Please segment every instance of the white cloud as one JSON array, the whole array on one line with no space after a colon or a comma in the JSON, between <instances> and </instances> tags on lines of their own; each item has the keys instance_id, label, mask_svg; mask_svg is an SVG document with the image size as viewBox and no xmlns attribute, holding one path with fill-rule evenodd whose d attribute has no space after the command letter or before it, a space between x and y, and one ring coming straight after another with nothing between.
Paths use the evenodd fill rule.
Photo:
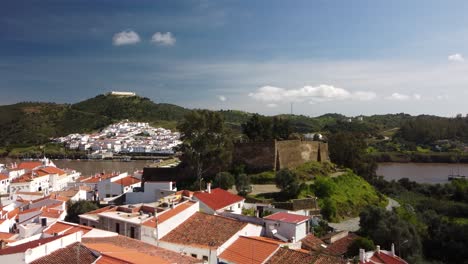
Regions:
<instances>
[{"instance_id":1,"label":"white cloud","mask_svg":"<svg viewBox=\"0 0 468 264\"><path fill-rule=\"evenodd\" d=\"M387 101L388 100L405 101L413 99L414 100L419 100L422 98L420 94L416 94L410 95L398 93L394 93L390 96L386 97Z\"/></svg>"},{"instance_id":2,"label":"white cloud","mask_svg":"<svg viewBox=\"0 0 468 264\"><path fill-rule=\"evenodd\" d=\"M225 96L221 95L219 95L218 98L220 101L225 102L227 99Z\"/></svg>"},{"instance_id":3,"label":"white cloud","mask_svg":"<svg viewBox=\"0 0 468 264\"><path fill-rule=\"evenodd\" d=\"M140 42L140 38L138 34L134 31L130 30L125 30L127 31L124 31L114 34L113 39L113 43L115 46L128 45L135 44L139 42Z\"/></svg>"},{"instance_id":4,"label":"white cloud","mask_svg":"<svg viewBox=\"0 0 468 264\"><path fill-rule=\"evenodd\" d=\"M464 58L461 54L457 53L455 54L453 54L448 56L448 60L454 62L464 62L465 59Z\"/></svg>"},{"instance_id":5,"label":"white cloud","mask_svg":"<svg viewBox=\"0 0 468 264\"><path fill-rule=\"evenodd\" d=\"M249 96L258 101L271 102L279 102L283 101L290 102L295 102L310 101L311 103L318 102L349 99L354 100L371 100L376 98L376 94L372 92L363 91L351 92L342 88L322 84L318 86L307 86L297 89L287 89L270 86L265 86L261 87L255 92L249 94Z\"/></svg>"},{"instance_id":6,"label":"white cloud","mask_svg":"<svg viewBox=\"0 0 468 264\"><path fill-rule=\"evenodd\" d=\"M270 108L274 108L278 106L279 105L272 103L268 103L270 104L265 105Z\"/></svg>"},{"instance_id":7,"label":"white cloud","mask_svg":"<svg viewBox=\"0 0 468 264\"><path fill-rule=\"evenodd\" d=\"M152 35L151 42L161 45L171 46L175 44L176 40L176 39L172 34L171 32L162 33L160 32L156 32L153 36Z\"/></svg>"}]
</instances>

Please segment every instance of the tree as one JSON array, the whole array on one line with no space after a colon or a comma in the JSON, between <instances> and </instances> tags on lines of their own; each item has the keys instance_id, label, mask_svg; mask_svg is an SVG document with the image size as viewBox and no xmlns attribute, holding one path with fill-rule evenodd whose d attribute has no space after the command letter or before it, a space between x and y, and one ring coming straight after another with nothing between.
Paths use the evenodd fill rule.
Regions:
<instances>
[{"instance_id":1,"label":"tree","mask_svg":"<svg viewBox=\"0 0 468 264\"><path fill-rule=\"evenodd\" d=\"M201 180L204 174L210 173L214 174L216 170L220 170L224 168L230 163L232 150L232 140L230 131L225 126L223 118L219 113L206 110L198 110L188 113L177 127L181 134L182 143L179 148L182 153L181 161L186 164L195 172L197 181Z\"/></svg>"},{"instance_id":2,"label":"tree","mask_svg":"<svg viewBox=\"0 0 468 264\"><path fill-rule=\"evenodd\" d=\"M95 210L99 208L94 202L84 200L80 200L75 202L68 201L67 204L67 215L65 219L65 221L76 223L79 223L79 215Z\"/></svg>"},{"instance_id":3,"label":"tree","mask_svg":"<svg viewBox=\"0 0 468 264\"><path fill-rule=\"evenodd\" d=\"M276 173L276 177L275 179L276 185L280 190L281 188L281 192L289 198L293 198L297 197L298 194L300 189L300 183L297 174L287 169L282 169Z\"/></svg>"},{"instance_id":4,"label":"tree","mask_svg":"<svg viewBox=\"0 0 468 264\"><path fill-rule=\"evenodd\" d=\"M251 191L251 187L250 178L248 175L244 174L239 174L236 178L236 189L239 195L244 196L245 196Z\"/></svg>"},{"instance_id":5,"label":"tree","mask_svg":"<svg viewBox=\"0 0 468 264\"><path fill-rule=\"evenodd\" d=\"M270 118L262 116L258 114L254 114L247 122L242 124L242 130L245 135L252 141L264 141L273 139L272 132L272 123Z\"/></svg>"},{"instance_id":6,"label":"tree","mask_svg":"<svg viewBox=\"0 0 468 264\"><path fill-rule=\"evenodd\" d=\"M247 122L242 124L242 130L245 135L252 141L266 141L275 139L278 140L284 140L289 138L292 130L289 120L276 116L272 118L259 115L260 114L254 114Z\"/></svg>"},{"instance_id":7,"label":"tree","mask_svg":"<svg viewBox=\"0 0 468 264\"><path fill-rule=\"evenodd\" d=\"M358 237L350 244L347 250L346 255L347 257L351 258L359 255L359 249L363 249L366 251L370 251L375 249L375 246L373 241L367 238L363 237Z\"/></svg>"},{"instance_id":8,"label":"tree","mask_svg":"<svg viewBox=\"0 0 468 264\"><path fill-rule=\"evenodd\" d=\"M228 172L221 172L219 173L218 173L214 180L214 185L225 190L229 190L235 183L235 179L233 175L232 175Z\"/></svg>"},{"instance_id":9,"label":"tree","mask_svg":"<svg viewBox=\"0 0 468 264\"><path fill-rule=\"evenodd\" d=\"M397 249L397 253L405 256L416 255L420 253L422 248L420 238L415 226L401 218L400 218L398 214L394 212L387 211L383 208L377 207L368 207L360 213L360 218L361 234L373 240L375 244L379 245L384 248L390 248L392 243L394 244Z\"/></svg>"},{"instance_id":10,"label":"tree","mask_svg":"<svg viewBox=\"0 0 468 264\"><path fill-rule=\"evenodd\" d=\"M359 133L343 132L339 132L329 136L329 147L330 159L337 164L352 169L357 174L365 177L369 179L375 176L375 172L377 168L376 162L372 159L366 157L366 151L367 145L364 139L365 134Z\"/></svg>"},{"instance_id":11,"label":"tree","mask_svg":"<svg viewBox=\"0 0 468 264\"><path fill-rule=\"evenodd\" d=\"M326 220L331 221L335 219L336 215L337 208L336 207L336 202L333 200L329 198L325 198L324 201L323 205L321 209L321 213Z\"/></svg>"}]
</instances>

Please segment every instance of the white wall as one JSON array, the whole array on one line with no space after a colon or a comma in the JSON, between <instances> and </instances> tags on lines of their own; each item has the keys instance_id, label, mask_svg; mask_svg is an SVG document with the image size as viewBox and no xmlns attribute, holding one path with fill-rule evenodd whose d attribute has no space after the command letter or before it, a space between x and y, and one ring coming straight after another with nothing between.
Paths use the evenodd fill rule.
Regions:
<instances>
[{"instance_id":1,"label":"white wall","mask_svg":"<svg viewBox=\"0 0 468 264\"><path fill-rule=\"evenodd\" d=\"M275 228L280 235L290 240L294 237L294 242L298 241L306 236L307 232L306 227L306 222L303 223L298 225L291 223L281 222L272 220L264 219L266 224L266 229L265 229L267 237L273 237L273 235L271 231L270 226L271 225L275 226Z\"/></svg>"},{"instance_id":2,"label":"white wall","mask_svg":"<svg viewBox=\"0 0 468 264\"><path fill-rule=\"evenodd\" d=\"M217 252L216 248L211 249L211 256L210 253L210 249L205 247L195 247L168 242L164 241L160 241L159 243L159 247L181 254L181 255L192 256L192 254L195 254L197 259L202 259L204 255L205 256L209 257L209 264L217 264Z\"/></svg>"},{"instance_id":3,"label":"white wall","mask_svg":"<svg viewBox=\"0 0 468 264\"><path fill-rule=\"evenodd\" d=\"M45 256L57 250L68 246L76 242L81 242L81 238L82 232L78 232L63 237L59 239L52 241L34 248L30 249L30 253L26 253L25 256L25 263L29 263L35 260Z\"/></svg>"}]
</instances>

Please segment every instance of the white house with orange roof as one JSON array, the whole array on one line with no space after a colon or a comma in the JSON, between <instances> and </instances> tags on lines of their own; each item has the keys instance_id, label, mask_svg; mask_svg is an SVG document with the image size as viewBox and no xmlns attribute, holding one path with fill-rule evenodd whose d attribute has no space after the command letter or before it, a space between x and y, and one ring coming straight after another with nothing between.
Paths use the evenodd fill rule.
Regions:
<instances>
[{"instance_id":1,"label":"white house with orange roof","mask_svg":"<svg viewBox=\"0 0 468 264\"><path fill-rule=\"evenodd\" d=\"M263 218L266 228L266 235L269 237L273 237L285 241L297 242L304 238L309 232L309 222L311 218L310 216L305 216L294 214L287 213L283 212L278 212L271 215L267 216Z\"/></svg>"},{"instance_id":2,"label":"white house with orange roof","mask_svg":"<svg viewBox=\"0 0 468 264\"><path fill-rule=\"evenodd\" d=\"M110 198L121 195L121 194L133 191L133 188L141 186L141 180L128 175L128 173L123 173L115 177L109 178L102 180L97 183L97 188L99 195L101 199Z\"/></svg>"},{"instance_id":3,"label":"white house with orange roof","mask_svg":"<svg viewBox=\"0 0 468 264\"><path fill-rule=\"evenodd\" d=\"M4 194L8 193L8 188L10 184L10 179L8 175L1 173L0 174L0 194Z\"/></svg>"},{"instance_id":4,"label":"white house with orange roof","mask_svg":"<svg viewBox=\"0 0 468 264\"><path fill-rule=\"evenodd\" d=\"M200 202L200 211L210 214L216 214L216 212L228 212L236 214L241 214L245 198L231 193L223 189L219 188L211 189L211 183L207 183L207 190L204 192L195 192L192 197Z\"/></svg>"}]
</instances>

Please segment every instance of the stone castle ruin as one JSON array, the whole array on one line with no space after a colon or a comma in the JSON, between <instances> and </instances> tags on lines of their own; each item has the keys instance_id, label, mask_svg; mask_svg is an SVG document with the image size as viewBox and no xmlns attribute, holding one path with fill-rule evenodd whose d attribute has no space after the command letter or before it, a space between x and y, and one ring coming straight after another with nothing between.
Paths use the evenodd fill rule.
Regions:
<instances>
[{"instance_id":1,"label":"stone castle ruin","mask_svg":"<svg viewBox=\"0 0 468 264\"><path fill-rule=\"evenodd\" d=\"M315 141L287 140L281 141L273 141L259 142L239 143L235 144L233 155L233 164L243 164L248 172L260 172L270 170L279 170L285 168L294 168L306 162L313 161L318 161L320 162L329 161L328 144L323 142Z\"/></svg>"}]
</instances>

